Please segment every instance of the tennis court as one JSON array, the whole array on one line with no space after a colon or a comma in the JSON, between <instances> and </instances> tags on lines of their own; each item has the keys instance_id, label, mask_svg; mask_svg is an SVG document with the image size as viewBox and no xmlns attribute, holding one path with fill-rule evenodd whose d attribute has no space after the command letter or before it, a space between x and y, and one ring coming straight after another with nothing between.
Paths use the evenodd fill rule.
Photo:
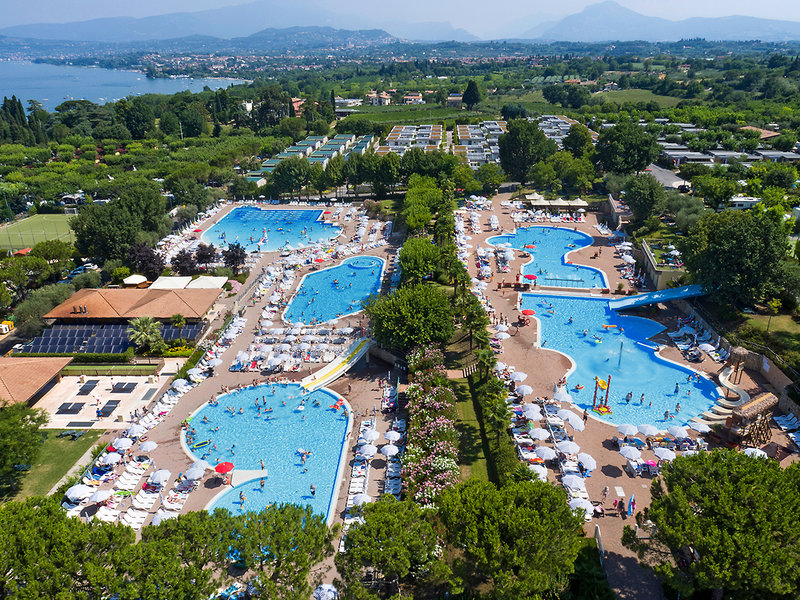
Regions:
<instances>
[{"instance_id":1,"label":"tennis court","mask_svg":"<svg viewBox=\"0 0 800 600\"><path fill-rule=\"evenodd\" d=\"M74 242L74 235L68 224L73 215L53 214L42 214L32 216L8 225L0 226L0 249L16 251L25 248L32 248L37 242L56 239L68 242Z\"/></svg>"}]
</instances>

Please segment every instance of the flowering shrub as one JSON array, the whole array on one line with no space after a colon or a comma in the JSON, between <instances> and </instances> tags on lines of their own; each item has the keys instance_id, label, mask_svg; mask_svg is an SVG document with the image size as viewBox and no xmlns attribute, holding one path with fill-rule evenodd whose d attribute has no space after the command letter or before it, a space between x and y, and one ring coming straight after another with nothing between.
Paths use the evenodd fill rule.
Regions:
<instances>
[{"instance_id":1,"label":"flowering shrub","mask_svg":"<svg viewBox=\"0 0 800 600\"><path fill-rule=\"evenodd\" d=\"M409 372L413 374L413 382L407 389L407 414L408 418L407 443L403 461L405 482L409 496L418 503L431 504L444 491L459 482L460 474L457 461L459 434L455 427L455 410L456 396L446 384L443 353L437 347L418 347L408 354Z\"/></svg>"}]
</instances>

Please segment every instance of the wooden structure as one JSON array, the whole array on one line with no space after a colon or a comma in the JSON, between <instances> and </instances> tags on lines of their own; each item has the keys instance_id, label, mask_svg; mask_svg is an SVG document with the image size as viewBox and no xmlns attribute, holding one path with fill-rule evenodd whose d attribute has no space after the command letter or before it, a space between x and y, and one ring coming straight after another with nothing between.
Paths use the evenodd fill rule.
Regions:
<instances>
[{"instance_id":1,"label":"wooden structure","mask_svg":"<svg viewBox=\"0 0 800 600\"><path fill-rule=\"evenodd\" d=\"M731 441L736 440L742 447L759 447L771 440L770 422L774 408L778 403L778 398L773 394L768 392L757 395L748 402L740 406L733 411L730 423L730 434Z\"/></svg>"},{"instance_id":2,"label":"wooden structure","mask_svg":"<svg viewBox=\"0 0 800 600\"><path fill-rule=\"evenodd\" d=\"M733 367L733 372L729 379L731 383L736 384L740 383L744 370L749 351L743 347L737 346L731 349L727 364L729 366Z\"/></svg>"}]
</instances>

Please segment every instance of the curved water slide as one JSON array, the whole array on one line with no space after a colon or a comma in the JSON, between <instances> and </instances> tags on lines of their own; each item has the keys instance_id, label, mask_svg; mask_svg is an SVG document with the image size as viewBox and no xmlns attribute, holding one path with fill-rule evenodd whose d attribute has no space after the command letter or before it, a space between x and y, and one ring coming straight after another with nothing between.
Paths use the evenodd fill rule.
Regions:
<instances>
[{"instance_id":1,"label":"curved water slide","mask_svg":"<svg viewBox=\"0 0 800 600\"><path fill-rule=\"evenodd\" d=\"M307 390L312 391L324 386L334 381L348 371L360 358L366 354L372 344L372 340L368 338L363 338L354 342L348 350L347 354L339 357L335 360L324 367L303 379L300 383Z\"/></svg>"},{"instance_id":2,"label":"curved water slide","mask_svg":"<svg viewBox=\"0 0 800 600\"><path fill-rule=\"evenodd\" d=\"M738 400L734 401L730 401L723 398L718 398L716 403L711 409L692 419L694 421L704 423L710 425L724 423L729 416L731 416L734 409L750 401L750 396L745 390L731 382L730 379L733 373L733 367L728 366L719 373L718 378L721 385L738 396Z\"/></svg>"}]
</instances>

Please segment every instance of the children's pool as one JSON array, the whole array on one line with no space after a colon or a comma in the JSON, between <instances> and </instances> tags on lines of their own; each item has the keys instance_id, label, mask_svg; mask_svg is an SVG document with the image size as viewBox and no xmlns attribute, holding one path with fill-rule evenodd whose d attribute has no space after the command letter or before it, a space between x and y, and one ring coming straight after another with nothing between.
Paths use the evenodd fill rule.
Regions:
<instances>
[{"instance_id":1,"label":"children's pool","mask_svg":"<svg viewBox=\"0 0 800 600\"><path fill-rule=\"evenodd\" d=\"M527 293L522 295L522 309L534 309L540 324L540 338L543 348L557 350L570 356L577 365L568 379L569 393L576 404L583 408L592 409L596 377L610 382L608 404L613 412L601 417L615 424L630 423L637 425L647 423L662 427L686 423L692 418L708 410L722 393L712 381L703 377L687 382L687 377L696 373L688 367L667 361L656 354L656 344L648 339L665 328L658 323L646 318L620 315L608 307L608 300ZM675 415L673 419L665 419L665 410ZM633 396L629 403L626 399L629 392ZM680 412L675 411L680 402Z\"/></svg>"},{"instance_id":2,"label":"children's pool","mask_svg":"<svg viewBox=\"0 0 800 600\"><path fill-rule=\"evenodd\" d=\"M567 253L591 245L593 241L590 236L582 232L560 227L540 226L531 226L518 228L514 234L500 235L489 238L487 242L495 246L509 242L513 248L531 253L532 261L523 266L522 273L536 275L538 284L553 287L580 288L607 288L608 284L602 271L587 266L568 264Z\"/></svg>"},{"instance_id":3,"label":"children's pool","mask_svg":"<svg viewBox=\"0 0 800 600\"><path fill-rule=\"evenodd\" d=\"M349 419L343 411L329 408L341 398L335 394L324 389L304 394L299 384L265 384L236 391L220 396L218 404L205 406L192 417L190 427L196 430L196 436L184 433L191 454L197 459L206 459L212 466L220 462L231 461L237 470L260 470L262 459L267 472L262 492L260 474L252 474L255 478L232 488L216 499L211 509L225 508L234 513L244 511L259 511L273 503L290 503L311 506L315 513L329 515ZM191 445L210 439L210 445L195 450ZM300 450L311 451L310 455L303 465ZM310 491L311 484L317 488L313 496ZM246 497L243 505L240 499L241 491ZM234 407L234 412L227 411L228 407Z\"/></svg>"},{"instance_id":4,"label":"children's pool","mask_svg":"<svg viewBox=\"0 0 800 600\"><path fill-rule=\"evenodd\" d=\"M362 301L371 295L379 292L381 279L385 262L382 258L367 256L348 258L337 266L311 273L305 276L283 315L284 319L293 323L301 322L306 324L319 323L361 311Z\"/></svg>"},{"instance_id":5,"label":"children's pool","mask_svg":"<svg viewBox=\"0 0 800 600\"><path fill-rule=\"evenodd\" d=\"M273 251L283 248L288 244L293 248L305 247L315 243L328 241L338 236L341 230L338 226L326 224L321 220L324 210L307 210L265 209L248 206L236 207L215 224L202 234L202 238L205 243L212 244L219 247L238 242L248 251Z\"/></svg>"}]
</instances>

